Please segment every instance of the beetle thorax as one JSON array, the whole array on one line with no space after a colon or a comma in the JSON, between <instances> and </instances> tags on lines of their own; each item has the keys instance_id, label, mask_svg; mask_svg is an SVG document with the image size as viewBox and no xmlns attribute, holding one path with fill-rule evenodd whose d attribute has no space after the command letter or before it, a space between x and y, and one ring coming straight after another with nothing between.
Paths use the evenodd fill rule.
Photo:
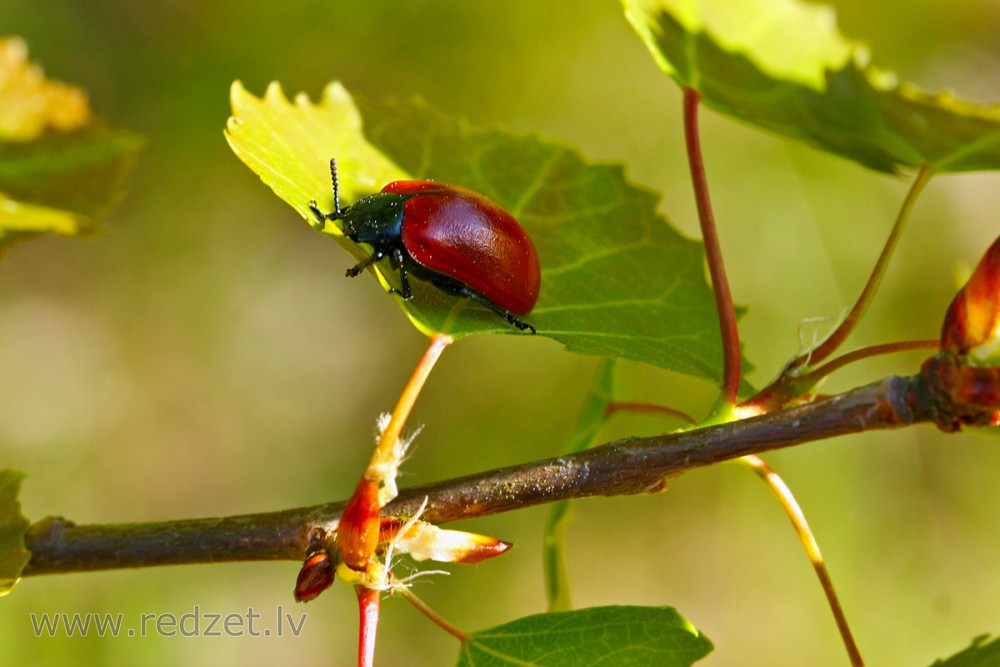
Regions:
<instances>
[{"instance_id":1,"label":"beetle thorax","mask_svg":"<svg viewBox=\"0 0 1000 667\"><path fill-rule=\"evenodd\" d=\"M403 206L405 198L399 195L386 193L379 193L363 198L341 212L342 228L345 235L356 242L381 245L398 241L400 236L404 210Z\"/></svg>"}]
</instances>

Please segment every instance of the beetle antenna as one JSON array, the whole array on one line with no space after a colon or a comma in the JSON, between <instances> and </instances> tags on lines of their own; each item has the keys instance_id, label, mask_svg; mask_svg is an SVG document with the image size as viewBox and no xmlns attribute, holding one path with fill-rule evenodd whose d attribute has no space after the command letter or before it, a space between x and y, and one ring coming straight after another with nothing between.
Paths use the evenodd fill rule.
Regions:
<instances>
[{"instance_id":1,"label":"beetle antenna","mask_svg":"<svg viewBox=\"0 0 1000 667\"><path fill-rule=\"evenodd\" d=\"M341 211L339 201L339 185L338 172L336 158L331 158L330 163L330 169L334 194L334 216L339 219L341 216Z\"/></svg>"}]
</instances>

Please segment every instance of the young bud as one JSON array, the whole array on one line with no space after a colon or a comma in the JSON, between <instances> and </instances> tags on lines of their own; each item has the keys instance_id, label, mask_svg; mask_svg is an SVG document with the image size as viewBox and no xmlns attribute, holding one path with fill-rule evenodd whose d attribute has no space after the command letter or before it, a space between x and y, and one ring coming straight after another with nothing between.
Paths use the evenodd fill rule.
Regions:
<instances>
[{"instance_id":1,"label":"young bud","mask_svg":"<svg viewBox=\"0 0 1000 667\"><path fill-rule=\"evenodd\" d=\"M968 366L960 369L957 375L955 384L952 389L953 398L958 403L975 407L995 410L993 417L994 422L1000 415L1000 367L980 367Z\"/></svg>"},{"instance_id":2,"label":"young bud","mask_svg":"<svg viewBox=\"0 0 1000 667\"><path fill-rule=\"evenodd\" d=\"M941 351L971 354L986 365L997 365L1000 361L996 358L1000 352L1000 238L998 238L987 251L977 266L968 282L958 293L948 309L944 322L941 338Z\"/></svg>"},{"instance_id":3,"label":"young bud","mask_svg":"<svg viewBox=\"0 0 1000 667\"><path fill-rule=\"evenodd\" d=\"M360 571L365 570L378 545L380 524L379 520L378 483L363 477L341 515L336 537L336 544L342 561L353 570Z\"/></svg>"},{"instance_id":4,"label":"young bud","mask_svg":"<svg viewBox=\"0 0 1000 667\"><path fill-rule=\"evenodd\" d=\"M462 531L442 529L432 524L421 521L411 521L408 528L395 520L383 518L382 529L382 540L394 542L396 553L407 553L415 560L420 561L429 559L439 562L448 562L464 564L474 564L495 557L509 550L514 545L491 537Z\"/></svg>"},{"instance_id":5,"label":"young bud","mask_svg":"<svg viewBox=\"0 0 1000 667\"><path fill-rule=\"evenodd\" d=\"M307 557L299 573L294 591L294 597L297 602L307 602L313 600L333 584L335 573L335 569L326 551L320 551L311 554Z\"/></svg>"}]
</instances>

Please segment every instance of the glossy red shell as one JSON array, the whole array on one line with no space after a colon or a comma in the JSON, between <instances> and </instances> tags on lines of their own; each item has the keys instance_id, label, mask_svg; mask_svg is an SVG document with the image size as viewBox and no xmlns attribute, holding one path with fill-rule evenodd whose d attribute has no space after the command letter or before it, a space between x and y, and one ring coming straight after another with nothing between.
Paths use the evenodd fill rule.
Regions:
<instances>
[{"instance_id":1,"label":"glossy red shell","mask_svg":"<svg viewBox=\"0 0 1000 667\"><path fill-rule=\"evenodd\" d=\"M405 202L401 239L406 250L415 261L430 270L457 280L493 303L516 315L524 315L530 312L537 302L540 285L540 269L537 253L530 238L513 216L498 205L480 194L459 186L429 181L395 181L385 186L382 191L401 195L414 194Z\"/></svg>"}]
</instances>

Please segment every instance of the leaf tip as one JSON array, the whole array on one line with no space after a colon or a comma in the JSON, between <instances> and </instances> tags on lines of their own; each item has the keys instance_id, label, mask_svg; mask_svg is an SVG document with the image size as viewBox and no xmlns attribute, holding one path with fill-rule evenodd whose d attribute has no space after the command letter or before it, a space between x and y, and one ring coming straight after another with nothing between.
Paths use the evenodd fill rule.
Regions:
<instances>
[{"instance_id":1,"label":"leaf tip","mask_svg":"<svg viewBox=\"0 0 1000 667\"><path fill-rule=\"evenodd\" d=\"M346 89L340 81L331 81L323 89L320 102L324 105L335 105L348 102L353 104L353 100Z\"/></svg>"},{"instance_id":2,"label":"leaf tip","mask_svg":"<svg viewBox=\"0 0 1000 667\"><path fill-rule=\"evenodd\" d=\"M271 81L268 85L265 91L264 100L269 103L274 103L289 104L288 100L279 81Z\"/></svg>"}]
</instances>

